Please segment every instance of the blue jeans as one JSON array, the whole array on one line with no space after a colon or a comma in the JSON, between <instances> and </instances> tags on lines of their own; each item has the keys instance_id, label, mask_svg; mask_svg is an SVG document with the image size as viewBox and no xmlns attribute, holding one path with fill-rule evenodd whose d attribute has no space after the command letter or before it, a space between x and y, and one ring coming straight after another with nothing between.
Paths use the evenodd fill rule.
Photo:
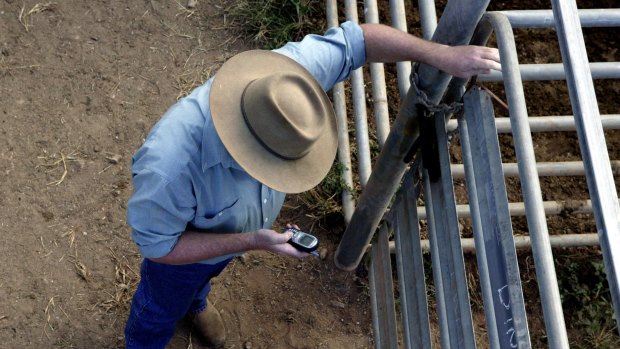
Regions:
<instances>
[{"instance_id":1,"label":"blue jeans","mask_svg":"<svg viewBox=\"0 0 620 349\"><path fill-rule=\"evenodd\" d=\"M125 329L126 349L143 348L164 348L174 334L176 327L176 322L180 320L187 314L198 314L206 308L206 298L210 290L210 280L218 275L230 261L230 259L213 265L202 264L172 265L163 264L144 259L141 268L141 279L133 298L129 316Z\"/></svg>"}]
</instances>

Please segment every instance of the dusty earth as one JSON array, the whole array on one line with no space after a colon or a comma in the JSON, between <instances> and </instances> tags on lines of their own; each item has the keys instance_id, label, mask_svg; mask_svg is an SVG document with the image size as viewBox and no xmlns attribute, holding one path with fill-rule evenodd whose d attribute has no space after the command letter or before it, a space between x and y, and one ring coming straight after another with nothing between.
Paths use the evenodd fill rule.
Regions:
<instances>
[{"instance_id":1,"label":"dusty earth","mask_svg":"<svg viewBox=\"0 0 620 349\"><path fill-rule=\"evenodd\" d=\"M171 104L211 74L228 56L248 48L227 18L227 2L201 1L193 12L173 0L129 1L97 1L63 0L48 4L32 1L0 0L0 229L2 236L0 251L0 348L123 348L123 331L131 294L136 287L140 259L125 222L126 201L131 193L130 158L149 130ZM358 348L371 347L370 315L366 285L353 274L336 271L330 255L335 243L326 237L322 242L328 258L299 261L265 253L250 253L243 259L236 260L213 285L213 301L222 312L229 333L228 348ZM282 215L320 236L331 228L305 216L294 199L288 201ZM182 322L169 348L199 347L187 324Z\"/></svg>"},{"instance_id":2,"label":"dusty earth","mask_svg":"<svg viewBox=\"0 0 620 349\"><path fill-rule=\"evenodd\" d=\"M0 217L0 265L0 348L123 348L123 330L131 296L137 283L140 257L130 238L125 219L126 202L131 192L130 158L149 130L170 105L216 71L228 57L253 45L240 36L226 9L231 3L221 0L199 1L196 10L185 9L185 0L99 1L62 0L51 3L34 1L0 0ZM227 348L372 348L367 280L352 273L339 272L333 265L332 257L342 226L341 220L317 220L298 197L290 197L277 227L291 220L321 237L327 258L298 261L256 251L234 261L214 283L213 300L223 314L229 337ZM531 115L571 114L563 83L551 83L527 98ZM553 34L521 31L516 34L523 63L559 62L557 48L533 47L531 38L543 45ZM540 155L563 160L576 159L578 152L574 136L563 135L556 138L536 135ZM595 45L588 47L594 61L619 61L617 30L607 35L593 32ZM546 179L546 199L557 199L554 193L577 197L585 195L582 180ZM617 83L597 82L597 92L603 97L601 113L618 113L620 88ZM169 348L200 348L187 322L182 322ZM552 219L551 228L565 232L591 232L596 228L588 221ZM534 301L528 308L535 346L545 346L539 307ZM620 159L618 133L609 133L611 159ZM536 283L530 276L524 283L536 299ZM511 200L519 200L518 182L511 182ZM526 230L525 222L516 221L517 230ZM478 333L484 335L483 321L479 321ZM548 1L531 1L533 8ZM510 139L502 141L510 153ZM415 20L408 21L412 27L419 26ZM535 271L525 268L525 276Z\"/></svg>"}]
</instances>

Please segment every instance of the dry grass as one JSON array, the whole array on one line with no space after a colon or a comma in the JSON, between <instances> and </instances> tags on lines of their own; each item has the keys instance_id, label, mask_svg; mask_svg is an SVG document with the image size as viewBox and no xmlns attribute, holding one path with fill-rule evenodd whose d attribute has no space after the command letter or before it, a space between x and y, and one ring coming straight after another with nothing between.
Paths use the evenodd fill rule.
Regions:
<instances>
[{"instance_id":1,"label":"dry grass","mask_svg":"<svg viewBox=\"0 0 620 349\"><path fill-rule=\"evenodd\" d=\"M64 182L68 173L67 162L72 161L77 161L79 152L77 149L66 155L61 150L59 155L55 153L51 155L47 156L39 156L38 159L44 162L36 166L36 168L41 167L48 167L50 172L60 167L63 171L59 178L46 184L49 186L57 186ZM60 159L57 158L60 157Z\"/></svg>"},{"instance_id":2,"label":"dry grass","mask_svg":"<svg viewBox=\"0 0 620 349\"><path fill-rule=\"evenodd\" d=\"M50 298L44 310L45 318L46 321L44 325L43 331L47 338L51 338L47 330L52 331L52 332L56 330L54 323L57 321L54 319L58 317L58 310L70 321L69 317L60 304L59 302L57 305L55 299L60 298L59 296L55 295Z\"/></svg>"},{"instance_id":3,"label":"dry grass","mask_svg":"<svg viewBox=\"0 0 620 349\"><path fill-rule=\"evenodd\" d=\"M131 268L128 261L125 256L119 258L114 251L110 248L110 255L115 266L115 270L114 289L113 293L108 293L109 298L98 305L107 312L118 312L119 310L126 310L128 309L139 280L139 274Z\"/></svg>"},{"instance_id":4,"label":"dry grass","mask_svg":"<svg viewBox=\"0 0 620 349\"><path fill-rule=\"evenodd\" d=\"M202 84L206 81L212 76L213 68L205 66L199 66L192 69L189 69L185 71L180 75L176 77L175 84L175 88L178 90L177 99L178 100L186 96L194 89Z\"/></svg>"},{"instance_id":5,"label":"dry grass","mask_svg":"<svg viewBox=\"0 0 620 349\"><path fill-rule=\"evenodd\" d=\"M26 11L24 4L19 11L18 18L19 21L25 29L26 32L29 32L29 28L32 27L31 21L33 15L48 11L52 12L56 10L56 3L50 2L46 3L38 3L33 6L30 10Z\"/></svg>"}]
</instances>

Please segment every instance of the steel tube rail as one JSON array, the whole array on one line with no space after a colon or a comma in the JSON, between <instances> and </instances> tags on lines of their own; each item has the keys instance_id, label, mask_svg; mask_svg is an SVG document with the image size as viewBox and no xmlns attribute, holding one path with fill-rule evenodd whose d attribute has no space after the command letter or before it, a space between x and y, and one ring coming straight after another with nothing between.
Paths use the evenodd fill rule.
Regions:
<instances>
[{"instance_id":1,"label":"steel tube rail","mask_svg":"<svg viewBox=\"0 0 620 349\"><path fill-rule=\"evenodd\" d=\"M522 80L529 81L566 80L566 75L564 69L564 65L561 63L550 63L548 64L523 64L519 65L519 68ZM589 64L592 78L597 80L604 79L620 79L620 62L594 62ZM489 74L483 75L479 75L478 78L481 81L502 81L502 73L494 71Z\"/></svg>"},{"instance_id":2,"label":"steel tube rail","mask_svg":"<svg viewBox=\"0 0 620 349\"><path fill-rule=\"evenodd\" d=\"M372 170L369 141L364 83L363 72L363 68L361 67L352 72L350 78L352 93L352 101L355 118L355 130L357 149L358 171L361 187L365 186ZM355 0L345 0L345 5L346 19L358 23L357 5Z\"/></svg>"},{"instance_id":3,"label":"steel tube rail","mask_svg":"<svg viewBox=\"0 0 620 349\"><path fill-rule=\"evenodd\" d=\"M407 28L404 3L403 0L389 0L392 23L393 27L402 31L407 32ZM410 86L411 62L397 62L396 65L399 93L401 100L406 96Z\"/></svg>"},{"instance_id":4,"label":"steel tube rail","mask_svg":"<svg viewBox=\"0 0 620 349\"><path fill-rule=\"evenodd\" d=\"M353 188L352 170L352 166L350 154L350 144L348 132L348 128L346 106L346 97L343 83L339 82L333 87L332 92L333 103L336 117L338 132L338 161L342 166L341 175L348 188ZM343 216L347 224L350 220L355 208L355 204L352 193L346 189L343 189L342 196ZM326 6L327 27L334 27L338 26L338 16L336 0L327 0L325 4Z\"/></svg>"},{"instance_id":5,"label":"steel tube rail","mask_svg":"<svg viewBox=\"0 0 620 349\"><path fill-rule=\"evenodd\" d=\"M366 246L370 241L381 219L398 187L409 161L407 158L415 145L419 134L417 97L416 92L410 89L407 97L403 102L398 116L394 122L383 149L377 159L367 185L362 194L351 220L344 233L335 255L334 260L337 267L344 270L354 270L360 262ZM452 1L448 2L434 35L434 41L453 44L468 44L475 28L487 6L490 0L479 1L469 0L467 1ZM448 75L428 65L420 65L418 69L418 81L420 89L425 92L431 103L438 103L450 80Z\"/></svg>"},{"instance_id":6,"label":"steel tube rail","mask_svg":"<svg viewBox=\"0 0 620 349\"><path fill-rule=\"evenodd\" d=\"M532 238L532 246L536 267L537 279L539 287L549 346L553 348L569 348L568 340L554 264L544 210L541 188L536 168L536 163L533 144L529 127L527 112L522 82L519 71L518 61L514 36L510 24L505 16L497 13L486 13L480 24L482 28L490 31L491 26L495 31L502 62L502 71L513 131L517 160L521 177L521 183L530 234Z\"/></svg>"},{"instance_id":7,"label":"steel tube rail","mask_svg":"<svg viewBox=\"0 0 620 349\"><path fill-rule=\"evenodd\" d=\"M614 180L609 163L610 162L602 126L599 120L600 116L593 83L588 64L588 60L582 31L580 27L575 0L552 0L552 5L561 52L567 76L567 82L582 155L586 170L586 178L593 206L609 286L617 323L620 318L620 250L620 208Z\"/></svg>"},{"instance_id":8,"label":"steel tube rail","mask_svg":"<svg viewBox=\"0 0 620 349\"><path fill-rule=\"evenodd\" d=\"M597 233L588 233L586 234L554 234L550 235L550 240L552 248L569 248L576 247L599 246L599 238ZM480 253L476 245L475 239L471 238L461 238L461 244L464 252L471 253ZM519 250L531 249L531 240L529 236L514 236L515 248ZM421 246L423 252L431 252L430 240L421 240ZM394 241L390 241L389 249L391 253L395 253L396 249Z\"/></svg>"},{"instance_id":9,"label":"steel tube rail","mask_svg":"<svg viewBox=\"0 0 620 349\"><path fill-rule=\"evenodd\" d=\"M433 279L434 281L438 320L440 331L441 348L450 348L448 318L445 300L444 284L441 271L441 260L439 250L439 245L436 237L437 232L440 227L436 227L436 220L427 220L427 230L429 238L429 247L431 258ZM428 211L428 216L433 217L434 213L433 197L430 182L424 179L422 180L425 202L427 206L422 208L425 218ZM420 207L417 208L418 216L420 219ZM420 169L423 173L427 171ZM427 176L424 173L423 177Z\"/></svg>"},{"instance_id":10,"label":"steel tube rail","mask_svg":"<svg viewBox=\"0 0 620 349\"><path fill-rule=\"evenodd\" d=\"M390 128L389 119L388 100L385 81L384 63L369 63L372 84L373 106L373 113L375 118L375 122L377 134L377 140L380 148L382 148L389 133ZM364 2L365 6L365 19L367 23L379 23L379 18L376 0L367 0Z\"/></svg>"},{"instance_id":11,"label":"steel tube rail","mask_svg":"<svg viewBox=\"0 0 620 349\"><path fill-rule=\"evenodd\" d=\"M431 39L435 30L437 26L436 8L434 0L418 0L419 16L422 30L423 38L427 40Z\"/></svg>"},{"instance_id":12,"label":"steel tube rail","mask_svg":"<svg viewBox=\"0 0 620 349\"><path fill-rule=\"evenodd\" d=\"M469 131L461 133L462 139L468 138L469 147L463 146L463 153L469 152L468 160L467 183L469 202L472 213L472 221L479 253L485 250L484 254L478 253L478 265L487 264L487 271L491 289L486 292L493 296L485 299L485 308L494 308L494 316L486 319L488 329L494 331L494 336L498 343L492 343L492 348L531 348L529 332L516 252L503 172L500 166L501 162L500 146L495 127L493 106L489 94L475 86L464 95L464 115L461 122ZM472 196L471 193L480 193Z\"/></svg>"},{"instance_id":13,"label":"steel tube rail","mask_svg":"<svg viewBox=\"0 0 620 349\"><path fill-rule=\"evenodd\" d=\"M538 162L536 166L539 176L543 177L548 176L584 176L586 172L584 168L583 162L577 161L570 161L568 162ZM518 177L519 175L517 163L503 163L502 166L505 177ZM462 164L453 164L451 167L452 174L454 178L464 178L465 176L466 170ZM616 175L620 174L620 160L611 160L612 173Z\"/></svg>"},{"instance_id":14,"label":"steel tube rail","mask_svg":"<svg viewBox=\"0 0 620 349\"><path fill-rule=\"evenodd\" d=\"M530 131L533 132L569 131L575 131L576 129L574 116L569 115L567 116L542 116L528 117L528 122L530 126ZM600 120L604 129L620 129L620 114L610 114L606 115L601 115ZM512 130L509 118L496 118L496 125L498 133L511 133ZM449 120L447 130L450 131L457 129L458 125L456 120Z\"/></svg>"},{"instance_id":15,"label":"steel tube rail","mask_svg":"<svg viewBox=\"0 0 620 349\"><path fill-rule=\"evenodd\" d=\"M555 26L555 20L552 10L512 10L508 11L497 11L507 17L513 28L551 28ZM613 27L620 26L620 9L613 9L582 9L578 10L578 16L582 27Z\"/></svg>"},{"instance_id":16,"label":"steel tube rail","mask_svg":"<svg viewBox=\"0 0 620 349\"><path fill-rule=\"evenodd\" d=\"M579 214L590 214L593 212L592 205L590 200L573 200L564 202L556 201L546 201L542 203L542 212L546 215L558 215L564 212L567 212ZM511 202L509 205L509 211L511 216L526 216L529 214L527 210L526 203L522 202ZM469 205L465 204L460 204L456 206L458 218L470 218L471 216ZM423 206L417 208L417 211L420 219L426 219L427 215Z\"/></svg>"},{"instance_id":17,"label":"steel tube rail","mask_svg":"<svg viewBox=\"0 0 620 349\"><path fill-rule=\"evenodd\" d=\"M484 246L484 236L482 230L478 228L482 226L480 210L478 205L470 205L471 218L473 230L475 250L478 251L477 256L478 263L477 265L480 282L480 287L483 298L484 304L493 304L493 294L489 273L489 268L487 256ZM467 174L468 198L470 202L479 202L476 186L476 179L474 174L474 170L468 126L464 117L460 117L458 121L461 137L462 154L464 163L463 170L463 175ZM484 309L490 348L499 348L499 336L497 324L490 319L495 319L495 309L491 306L485 306ZM461 246L464 252L463 239L461 239ZM455 171L451 169L454 176Z\"/></svg>"},{"instance_id":18,"label":"steel tube rail","mask_svg":"<svg viewBox=\"0 0 620 349\"><path fill-rule=\"evenodd\" d=\"M420 155L424 160L423 180L429 189L424 198L427 203L427 222L434 221L435 227L434 234L429 234L429 239L436 241L437 246L438 258L433 261L433 270L437 270L439 275L435 274L435 283L439 282L437 276L441 277L443 284L443 292L435 294L438 301L444 300L447 331L442 329L441 336L447 338L448 346L441 346L447 348L475 348L475 341L469 296L462 249L460 243L460 235L453 184L453 180L450 173L450 158L445 123L445 115L441 113L423 121L431 125L423 125L425 147Z\"/></svg>"},{"instance_id":19,"label":"steel tube rail","mask_svg":"<svg viewBox=\"0 0 620 349\"><path fill-rule=\"evenodd\" d=\"M369 277L373 326L374 339L376 348L398 349L398 341L394 295L392 272L388 236L388 230L386 226L381 226L378 241L371 246L371 265L369 271Z\"/></svg>"},{"instance_id":20,"label":"steel tube rail","mask_svg":"<svg viewBox=\"0 0 620 349\"><path fill-rule=\"evenodd\" d=\"M432 349L424 265L421 243L419 222L416 209L421 187L420 178L414 174L418 173L419 162L413 164L406 176L401 190L397 196L394 206L396 208L392 216L384 221L394 229L394 246L400 293L401 313L403 328L403 341L405 349Z\"/></svg>"}]
</instances>

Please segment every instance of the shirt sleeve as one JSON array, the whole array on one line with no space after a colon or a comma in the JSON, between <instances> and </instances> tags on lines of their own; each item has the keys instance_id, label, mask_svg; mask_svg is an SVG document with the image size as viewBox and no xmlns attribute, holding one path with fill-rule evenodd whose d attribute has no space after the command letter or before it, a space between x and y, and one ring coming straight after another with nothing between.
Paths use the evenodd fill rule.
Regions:
<instances>
[{"instance_id":1,"label":"shirt sleeve","mask_svg":"<svg viewBox=\"0 0 620 349\"><path fill-rule=\"evenodd\" d=\"M127 212L127 220L132 229L132 238L137 245L143 257L148 258L158 258L167 255L175 246L180 236L186 229L187 224L195 214L195 199L191 189L191 183L182 183L184 178L178 178L171 181L155 172L148 170L142 170L134 174L134 192L128 203Z\"/></svg>"},{"instance_id":2,"label":"shirt sleeve","mask_svg":"<svg viewBox=\"0 0 620 349\"><path fill-rule=\"evenodd\" d=\"M331 28L323 35L307 35L302 41L289 43L274 51L292 58L306 68L318 81L325 91L330 90L335 84L348 78L352 71L362 66L366 60L365 46L362 28L354 22L348 21L337 27Z\"/></svg>"}]
</instances>

